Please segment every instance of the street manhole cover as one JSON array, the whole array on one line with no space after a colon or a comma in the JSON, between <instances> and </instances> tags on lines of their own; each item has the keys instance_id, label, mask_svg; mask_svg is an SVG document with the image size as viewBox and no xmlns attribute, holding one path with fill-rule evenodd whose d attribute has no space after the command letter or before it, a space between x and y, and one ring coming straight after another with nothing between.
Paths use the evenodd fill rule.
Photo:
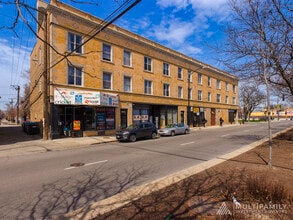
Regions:
<instances>
[{"instance_id":1,"label":"street manhole cover","mask_svg":"<svg viewBox=\"0 0 293 220\"><path fill-rule=\"evenodd\" d=\"M80 163L74 163L69 165L72 167L77 167L84 166L86 164L84 163L78 162Z\"/></svg>"}]
</instances>

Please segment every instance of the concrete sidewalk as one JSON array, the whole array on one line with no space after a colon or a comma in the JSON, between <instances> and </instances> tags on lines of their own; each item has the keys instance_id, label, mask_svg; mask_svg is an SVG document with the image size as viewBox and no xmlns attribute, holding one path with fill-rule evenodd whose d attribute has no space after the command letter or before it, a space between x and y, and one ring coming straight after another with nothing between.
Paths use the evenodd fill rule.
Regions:
<instances>
[{"instance_id":1,"label":"concrete sidewalk","mask_svg":"<svg viewBox=\"0 0 293 220\"><path fill-rule=\"evenodd\" d=\"M28 135L22 131L22 127L19 125L11 124L2 121L0 128L0 157L7 157L23 155L53 151L57 151L61 150L78 148L85 147L92 145L116 141L116 136L105 136L83 137L71 138L71 137L59 139L51 140L43 140L40 135Z\"/></svg>"}]
</instances>

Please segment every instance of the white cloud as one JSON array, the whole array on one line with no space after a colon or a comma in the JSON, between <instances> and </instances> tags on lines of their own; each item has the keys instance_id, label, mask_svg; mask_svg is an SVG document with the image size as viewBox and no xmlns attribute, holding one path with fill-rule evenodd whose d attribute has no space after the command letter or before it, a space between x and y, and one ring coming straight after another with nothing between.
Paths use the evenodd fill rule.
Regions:
<instances>
[{"instance_id":1,"label":"white cloud","mask_svg":"<svg viewBox=\"0 0 293 220\"><path fill-rule=\"evenodd\" d=\"M178 10L183 9L185 9L188 5L188 0L157 0L157 4L161 7L163 8L174 7L178 9Z\"/></svg>"},{"instance_id":2,"label":"white cloud","mask_svg":"<svg viewBox=\"0 0 293 220\"><path fill-rule=\"evenodd\" d=\"M0 109L5 109L5 103L8 103L10 100L10 98L17 98L12 95L16 92L11 88L11 85L21 85L21 91L22 93L23 85L28 82L22 78L22 74L25 70L29 69L29 61L30 53L31 49L20 46L13 48L13 43L5 39L0 39L0 50L2 53L0 61L0 75L1 79L0 82L1 96Z\"/></svg>"},{"instance_id":3,"label":"white cloud","mask_svg":"<svg viewBox=\"0 0 293 220\"><path fill-rule=\"evenodd\" d=\"M154 37L160 41L167 41L169 44L174 45L181 44L185 41L187 37L191 36L194 32L195 27L193 23L182 21L176 18L170 19L171 18L166 18L158 25L153 26L150 34Z\"/></svg>"}]
</instances>

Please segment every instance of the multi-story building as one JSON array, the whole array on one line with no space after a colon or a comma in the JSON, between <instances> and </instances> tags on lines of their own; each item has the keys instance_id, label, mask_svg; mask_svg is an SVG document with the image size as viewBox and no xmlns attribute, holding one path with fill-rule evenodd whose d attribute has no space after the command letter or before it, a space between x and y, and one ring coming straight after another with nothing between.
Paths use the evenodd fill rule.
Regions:
<instances>
[{"instance_id":1,"label":"multi-story building","mask_svg":"<svg viewBox=\"0 0 293 220\"><path fill-rule=\"evenodd\" d=\"M104 133L112 133L118 128L141 121L151 121L158 127L163 127L169 123L183 122L195 126L206 118L208 126L219 124L220 116L224 119L225 123L234 122L238 106L238 78L235 76L192 58L112 24L99 33L102 21L98 18L55 0L51 0L50 5L38 0L38 7L40 11L38 15L38 33L43 40L38 39L31 55L31 120L39 121L48 118L43 122L49 124L49 131L51 139L58 137L66 130L80 130L86 135Z\"/></svg>"}]
</instances>

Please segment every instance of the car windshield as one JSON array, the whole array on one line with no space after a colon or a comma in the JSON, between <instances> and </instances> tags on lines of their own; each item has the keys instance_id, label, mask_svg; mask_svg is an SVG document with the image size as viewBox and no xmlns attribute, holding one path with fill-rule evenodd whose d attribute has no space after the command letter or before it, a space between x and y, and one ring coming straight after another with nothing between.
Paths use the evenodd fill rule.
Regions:
<instances>
[{"instance_id":1,"label":"car windshield","mask_svg":"<svg viewBox=\"0 0 293 220\"><path fill-rule=\"evenodd\" d=\"M132 124L128 126L127 129L131 129L136 128L139 126L136 124Z\"/></svg>"},{"instance_id":2,"label":"car windshield","mask_svg":"<svg viewBox=\"0 0 293 220\"><path fill-rule=\"evenodd\" d=\"M171 128L176 126L176 124L169 124L165 127L167 128Z\"/></svg>"}]
</instances>

